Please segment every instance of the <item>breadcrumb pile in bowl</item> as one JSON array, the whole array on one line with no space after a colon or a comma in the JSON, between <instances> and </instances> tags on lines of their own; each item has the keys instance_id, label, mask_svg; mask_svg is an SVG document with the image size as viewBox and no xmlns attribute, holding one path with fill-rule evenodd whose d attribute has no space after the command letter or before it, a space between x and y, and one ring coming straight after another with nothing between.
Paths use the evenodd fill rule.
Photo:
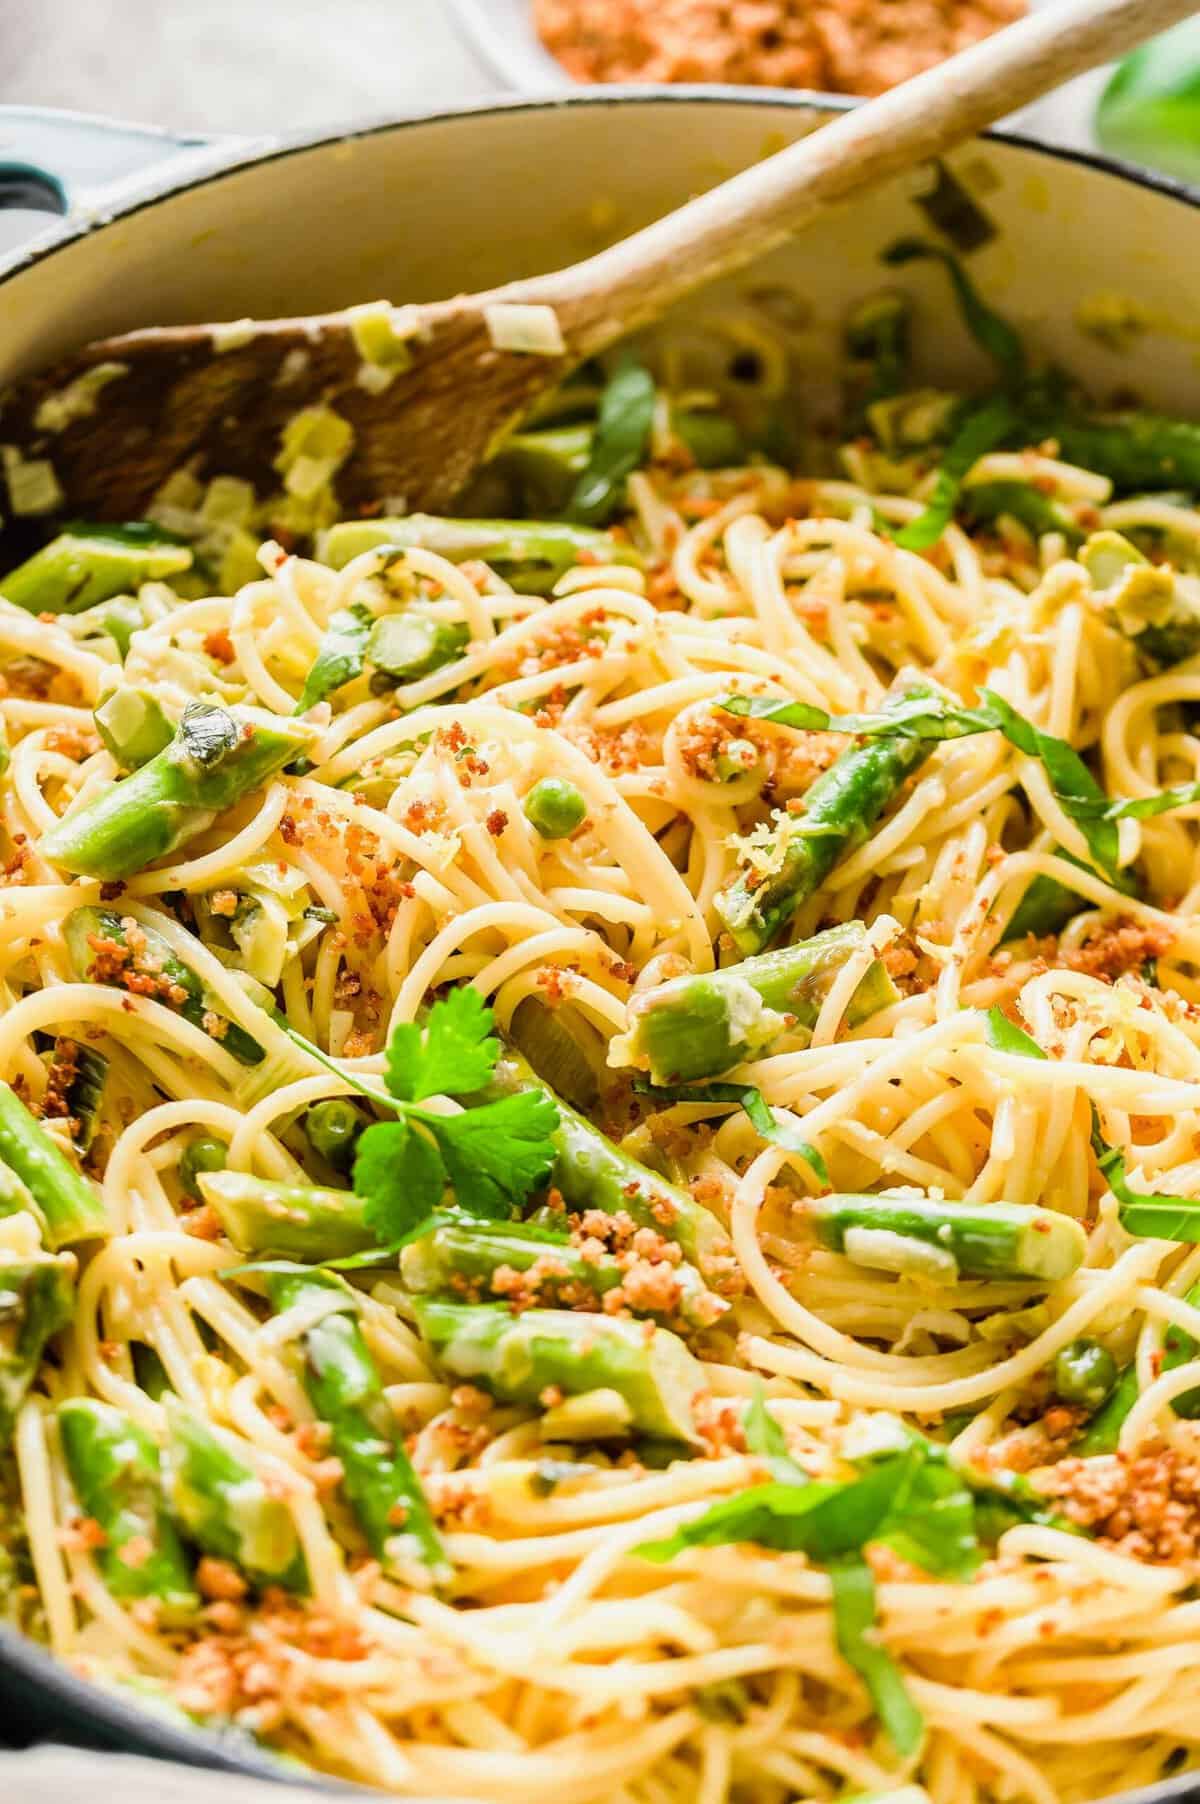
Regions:
<instances>
[{"instance_id":1,"label":"breadcrumb pile in bowl","mask_svg":"<svg viewBox=\"0 0 1200 1804\"><path fill-rule=\"evenodd\" d=\"M533 0L534 18L543 43L574 79L586 82L715 82L817 89L865 95L877 94L945 59L1025 14L1027 0Z\"/></svg>"}]
</instances>

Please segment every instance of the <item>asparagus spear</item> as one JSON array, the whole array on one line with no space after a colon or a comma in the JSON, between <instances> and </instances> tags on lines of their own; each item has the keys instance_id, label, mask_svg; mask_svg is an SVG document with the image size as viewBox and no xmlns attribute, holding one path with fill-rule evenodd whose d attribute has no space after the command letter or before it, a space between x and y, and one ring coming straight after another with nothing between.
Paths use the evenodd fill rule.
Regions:
<instances>
[{"instance_id":1,"label":"asparagus spear","mask_svg":"<svg viewBox=\"0 0 1200 1804\"><path fill-rule=\"evenodd\" d=\"M960 1274L987 1278L1028 1277L1053 1282L1070 1275L1079 1267L1086 1251L1086 1235L1080 1223L1067 1216L1029 1206L1000 1202L977 1206L914 1195L830 1195L806 1199L796 1205L818 1242L864 1265L925 1274L949 1282Z\"/></svg>"},{"instance_id":2,"label":"asparagus spear","mask_svg":"<svg viewBox=\"0 0 1200 1804\"><path fill-rule=\"evenodd\" d=\"M38 1251L27 1253L0 1252L0 1449L8 1444L16 1416L36 1376L47 1341L72 1318L75 1262L71 1254L52 1255Z\"/></svg>"},{"instance_id":3,"label":"asparagus spear","mask_svg":"<svg viewBox=\"0 0 1200 1804\"><path fill-rule=\"evenodd\" d=\"M160 529L146 523L132 523L122 526L93 526L80 523L64 532L0 580L0 595L14 604L35 613L77 613L109 598L136 590L144 582L163 579L191 568L193 554L186 546L166 541Z\"/></svg>"},{"instance_id":4,"label":"asparagus spear","mask_svg":"<svg viewBox=\"0 0 1200 1804\"><path fill-rule=\"evenodd\" d=\"M1131 1362L1122 1372L1107 1400L1091 1419L1070 1450L1074 1455L1083 1456L1114 1452L1125 1420L1138 1400L1140 1389L1136 1365ZM1162 1371L1172 1370L1197 1356L1197 1342L1187 1332L1172 1325L1164 1337ZM1177 1415L1189 1419L1200 1418L1200 1387L1174 1398L1171 1407ZM1184 1299L1191 1307L1200 1306L1200 1282L1188 1289Z\"/></svg>"},{"instance_id":5,"label":"asparagus spear","mask_svg":"<svg viewBox=\"0 0 1200 1804\"><path fill-rule=\"evenodd\" d=\"M186 1621L199 1607L188 1564L163 1498L159 1452L151 1437L120 1410L93 1399L79 1398L62 1403L58 1412L59 1434L71 1481L83 1512L101 1527L106 1538L96 1560L109 1591L119 1600L152 1599L160 1605L160 1622Z\"/></svg>"},{"instance_id":6,"label":"asparagus spear","mask_svg":"<svg viewBox=\"0 0 1200 1804\"><path fill-rule=\"evenodd\" d=\"M1060 533L1070 546L1079 545L1084 535L1070 511L1052 496L1045 494L1030 482L996 481L963 485L961 509L972 520L991 523L1003 516L1010 516L1021 524L1036 539L1047 533Z\"/></svg>"},{"instance_id":7,"label":"asparagus spear","mask_svg":"<svg viewBox=\"0 0 1200 1804\"><path fill-rule=\"evenodd\" d=\"M1107 416L1053 421L1046 429L1058 442L1062 459L1111 478L1117 490L1132 492L1168 488L1200 489L1200 425L1153 414L1134 411Z\"/></svg>"},{"instance_id":8,"label":"asparagus spear","mask_svg":"<svg viewBox=\"0 0 1200 1804\"><path fill-rule=\"evenodd\" d=\"M303 1333L305 1390L318 1416L329 1427L332 1451L342 1463L344 1492L361 1525L372 1552L394 1576L403 1577L414 1551L422 1563L446 1577L450 1571L423 1488L403 1447L375 1365L358 1322L353 1294L344 1283L327 1274L274 1273L267 1277L267 1294L274 1308L281 1311L314 1300L333 1299L331 1309Z\"/></svg>"},{"instance_id":9,"label":"asparagus spear","mask_svg":"<svg viewBox=\"0 0 1200 1804\"><path fill-rule=\"evenodd\" d=\"M611 1060L649 1071L653 1084L674 1084L717 1075L746 1058L758 1056L786 1029L813 1026L830 988L845 963L867 943L867 929L856 920L794 945L748 959L729 969L672 979L632 999L628 1009L629 1031L614 1045ZM898 1000L898 992L878 959L869 966L851 1000L846 1017L852 1025Z\"/></svg>"},{"instance_id":10,"label":"asparagus spear","mask_svg":"<svg viewBox=\"0 0 1200 1804\"><path fill-rule=\"evenodd\" d=\"M555 522L453 519L417 514L405 517L343 522L328 528L320 538L319 556L337 570L365 551L423 547L454 562L481 559L504 572L517 589L543 593L585 553L604 563L640 563L640 558L628 542L590 528Z\"/></svg>"},{"instance_id":11,"label":"asparagus spear","mask_svg":"<svg viewBox=\"0 0 1200 1804\"><path fill-rule=\"evenodd\" d=\"M149 691L128 685L116 688L95 708L93 716L97 730L106 747L120 768L127 771L139 768L163 751L174 736L174 729L157 700Z\"/></svg>"},{"instance_id":12,"label":"asparagus spear","mask_svg":"<svg viewBox=\"0 0 1200 1804\"><path fill-rule=\"evenodd\" d=\"M669 1183L620 1149L581 1115L558 1099L519 1055L510 1051L501 1058L488 1092L489 1098L537 1087L553 1098L560 1118L552 1137L557 1153L551 1181L569 1208L576 1210L594 1209L609 1214L626 1213L639 1225L650 1228L680 1245L684 1254L706 1278L711 1278L727 1264L731 1249L727 1235L717 1218L679 1187Z\"/></svg>"},{"instance_id":13,"label":"asparagus spear","mask_svg":"<svg viewBox=\"0 0 1200 1804\"><path fill-rule=\"evenodd\" d=\"M41 1213L46 1243L54 1251L72 1242L105 1237L112 1231L100 1199L88 1181L72 1164L8 1086L0 1082L0 1159L27 1188Z\"/></svg>"},{"instance_id":14,"label":"asparagus spear","mask_svg":"<svg viewBox=\"0 0 1200 1804\"><path fill-rule=\"evenodd\" d=\"M1082 1457L1115 1452L1123 1423L1137 1401L1140 1389L1135 1365L1131 1363L1124 1371L1107 1400L1091 1419L1082 1433L1071 1445L1070 1453Z\"/></svg>"},{"instance_id":15,"label":"asparagus spear","mask_svg":"<svg viewBox=\"0 0 1200 1804\"><path fill-rule=\"evenodd\" d=\"M169 1508L188 1538L209 1554L233 1561L256 1585L279 1585L296 1593L308 1590L307 1570L291 1514L282 1500L272 1495L258 1475L243 1461L234 1441L173 1398L164 1399L169 1431L166 1458Z\"/></svg>"},{"instance_id":16,"label":"asparagus spear","mask_svg":"<svg viewBox=\"0 0 1200 1804\"><path fill-rule=\"evenodd\" d=\"M916 737L880 737L849 748L807 790L803 815L775 814L780 831L772 873L760 880L744 874L716 897L715 907L743 958L764 950L784 928L800 904L820 887L840 860L867 840L877 819L894 800L906 779L926 761L933 747ZM915 695L936 694L934 687L908 681L902 694L886 699L881 711L886 713Z\"/></svg>"},{"instance_id":17,"label":"asparagus spear","mask_svg":"<svg viewBox=\"0 0 1200 1804\"><path fill-rule=\"evenodd\" d=\"M445 1372L483 1387L504 1401L532 1405L545 1401L545 1393L573 1397L596 1391L617 1393L627 1408L629 1426L644 1433L695 1444L698 1438L692 1411L693 1398L704 1388L703 1371L681 1341L669 1331L626 1320L535 1308L516 1316L500 1305L471 1306L427 1298L413 1300L419 1328Z\"/></svg>"},{"instance_id":18,"label":"asparagus spear","mask_svg":"<svg viewBox=\"0 0 1200 1804\"><path fill-rule=\"evenodd\" d=\"M43 857L75 874L109 881L128 877L205 830L215 818L299 755L312 743L312 729L297 721L280 719L250 708L229 709L197 701L188 705L170 746L85 808L60 820L42 840Z\"/></svg>"},{"instance_id":19,"label":"asparagus spear","mask_svg":"<svg viewBox=\"0 0 1200 1804\"><path fill-rule=\"evenodd\" d=\"M400 1268L408 1289L416 1293L446 1293L489 1300L504 1293L496 1282L498 1273L531 1273L532 1294L539 1303L595 1309L605 1297L624 1286L630 1275L628 1265L612 1254L586 1254L568 1241L547 1239L542 1229L526 1225L485 1223L466 1216L447 1216L428 1234L404 1247ZM633 1315L644 1316L668 1327L708 1328L726 1312L728 1305L707 1288L696 1269L685 1262L673 1266L665 1263L652 1269L663 1281L662 1300L643 1307L627 1293L626 1306Z\"/></svg>"},{"instance_id":20,"label":"asparagus spear","mask_svg":"<svg viewBox=\"0 0 1200 1804\"><path fill-rule=\"evenodd\" d=\"M64 937L74 969L82 979L121 987L152 996L204 1031L212 1031L206 1023L217 1022L219 1043L245 1064L259 1064L265 1056L262 1047L238 1024L218 1015L199 976L176 956L166 939L154 930L107 910L88 904L71 912L63 923Z\"/></svg>"},{"instance_id":21,"label":"asparagus spear","mask_svg":"<svg viewBox=\"0 0 1200 1804\"><path fill-rule=\"evenodd\" d=\"M238 1171L198 1172L196 1180L202 1198L214 1208L228 1238L240 1252L257 1257L293 1259L316 1264L357 1254L377 1244L376 1236L365 1222L363 1201L351 1192L286 1184L259 1179Z\"/></svg>"}]
</instances>

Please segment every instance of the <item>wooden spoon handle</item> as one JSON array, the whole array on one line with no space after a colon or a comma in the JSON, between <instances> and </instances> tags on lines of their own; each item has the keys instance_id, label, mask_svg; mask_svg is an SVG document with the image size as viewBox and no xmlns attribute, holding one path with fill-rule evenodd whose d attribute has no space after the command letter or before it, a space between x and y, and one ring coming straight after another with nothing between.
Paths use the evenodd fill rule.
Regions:
<instances>
[{"instance_id":1,"label":"wooden spoon handle","mask_svg":"<svg viewBox=\"0 0 1200 1804\"><path fill-rule=\"evenodd\" d=\"M1193 14L1197 0L1060 0L877 98L849 110L805 138L590 259L535 281L513 284L501 294L554 304L572 355L588 356L662 313L667 306L702 285L754 261L826 211L887 179L956 145L1008 113Z\"/></svg>"}]
</instances>

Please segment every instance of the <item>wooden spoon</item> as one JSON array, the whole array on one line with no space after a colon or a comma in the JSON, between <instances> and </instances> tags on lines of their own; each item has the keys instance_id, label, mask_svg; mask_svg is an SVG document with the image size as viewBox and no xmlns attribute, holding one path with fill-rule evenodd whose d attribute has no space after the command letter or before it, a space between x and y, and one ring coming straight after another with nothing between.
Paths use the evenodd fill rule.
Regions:
<instances>
[{"instance_id":1,"label":"wooden spoon","mask_svg":"<svg viewBox=\"0 0 1200 1804\"><path fill-rule=\"evenodd\" d=\"M443 510L510 427L577 364L652 320L701 285L750 263L831 208L962 141L993 121L1192 14L1196 0L1061 0L868 103L841 114L815 132L616 245L571 268L481 294L421 306L413 363L380 393L361 386L363 362L348 313L254 323L244 338L209 324L147 329L92 343L10 391L3 405L2 437L28 457L50 457L70 511L103 520L137 518L166 477L189 461L200 475L224 473L246 477L264 494L280 486L272 467L285 423L306 403L324 402L353 424L353 451L337 477L338 502L349 509L387 497L391 506ZM564 348L560 355L523 354L495 349L484 312L497 302L539 303L554 309ZM51 435L36 423L39 405L99 363L120 363L126 372L105 384L95 410Z\"/></svg>"}]
</instances>

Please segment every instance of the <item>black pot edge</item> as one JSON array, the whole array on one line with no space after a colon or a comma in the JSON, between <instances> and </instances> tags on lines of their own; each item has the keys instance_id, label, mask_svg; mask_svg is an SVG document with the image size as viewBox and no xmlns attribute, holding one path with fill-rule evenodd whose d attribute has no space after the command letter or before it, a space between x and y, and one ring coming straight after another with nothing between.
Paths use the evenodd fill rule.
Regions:
<instances>
[{"instance_id":1,"label":"black pot edge","mask_svg":"<svg viewBox=\"0 0 1200 1804\"><path fill-rule=\"evenodd\" d=\"M77 241L116 222L256 164L267 164L326 146L417 126L452 124L458 120L538 111L668 104L708 104L837 112L857 104L845 97L804 90L754 89L715 84L669 87L598 87L560 95L487 98L459 107L353 122L340 129L288 135L269 151L235 149L220 165L198 174L155 182L102 214L67 223L51 239L22 254L0 272L0 286ZM38 1646L0 1625L0 1687L7 1720L10 1702L18 1708L33 1736L68 1741L73 1745L142 1754L319 1790L358 1791L319 1774L310 1779L222 1745L218 1736L176 1727L119 1695L83 1679ZM1022 132L990 131L981 136L1085 167L1200 208L1200 191L1180 181L1101 154L1050 145ZM1200 1800L1199 1771L1118 1795L1111 1804L1190 1804Z\"/></svg>"}]
</instances>

